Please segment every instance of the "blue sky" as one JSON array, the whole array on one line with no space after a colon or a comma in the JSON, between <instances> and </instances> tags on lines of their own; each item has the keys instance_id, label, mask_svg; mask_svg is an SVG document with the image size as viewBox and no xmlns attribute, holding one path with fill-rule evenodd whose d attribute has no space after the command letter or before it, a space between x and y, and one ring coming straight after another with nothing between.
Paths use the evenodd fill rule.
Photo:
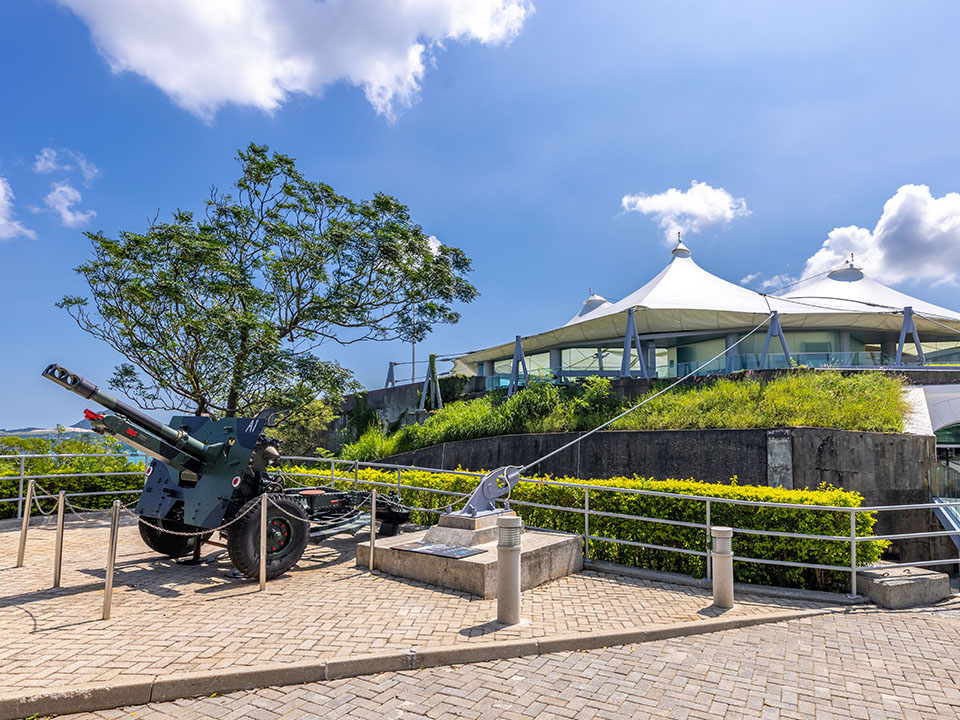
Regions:
<instances>
[{"instance_id":1,"label":"blue sky","mask_svg":"<svg viewBox=\"0 0 960 720\"><path fill-rule=\"evenodd\" d=\"M417 351L455 354L560 325L577 311L589 287L611 298L623 297L651 277L668 261L666 234L680 226L698 264L727 279L767 288L834 262L853 248L873 276L933 302L960 309L960 95L957 91L959 5L953 2L730 3L478 0L470 13L452 0L422 0L399 12L391 0L296 2L269 8L259 0L211 1L200 19L151 16L157 1L67 0L63 2L0 2L0 281L3 288L0 427L51 424L79 419L84 404L38 376L44 365L57 361L104 385L119 357L84 333L53 302L85 289L72 269L90 254L83 230L143 230L158 212L200 208L211 185L227 187L236 175L235 151L253 141L296 157L301 170L358 200L380 191L398 196L428 233L465 250L474 260L472 280L481 293L457 326L438 328ZM388 361L409 359L409 347L396 343L347 348L326 346L318 353L352 368L366 386L382 385ZM624 211L624 196L642 196L635 211ZM48 152L50 172L36 172L43 148ZM426 49L411 65L411 43ZM276 31L265 48L257 31ZM694 180L712 192L689 193Z\"/></svg>"}]
</instances>

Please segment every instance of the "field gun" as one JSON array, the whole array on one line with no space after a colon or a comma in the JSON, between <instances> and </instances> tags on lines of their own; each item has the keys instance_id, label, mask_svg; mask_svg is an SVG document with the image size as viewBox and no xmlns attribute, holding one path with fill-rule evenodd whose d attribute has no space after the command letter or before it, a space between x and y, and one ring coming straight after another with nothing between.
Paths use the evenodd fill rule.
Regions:
<instances>
[{"instance_id":1,"label":"field gun","mask_svg":"<svg viewBox=\"0 0 960 720\"><path fill-rule=\"evenodd\" d=\"M350 490L286 488L281 474L269 471L281 459L279 440L267 436L268 412L253 418L228 417L217 420L201 416L174 416L169 426L100 390L98 386L54 363L42 372L43 377L110 410L112 414L86 410L84 415L95 432L112 436L153 458L145 474L144 488L136 507L141 537L150 548L169 557L181 557L195 550L223 525L233 523L222 529L231 562L247 577L257 577L259 570L260 517L254 507L265 493L269 498L267 515L267 577L276 577L297 564L309 540L318 541L338 531L357 528L369 518L360 511L369 504L369 492ZM377 514L383 534L393 535L411 515L393 494L378 498Z\"/></svg>"}]
</instances>

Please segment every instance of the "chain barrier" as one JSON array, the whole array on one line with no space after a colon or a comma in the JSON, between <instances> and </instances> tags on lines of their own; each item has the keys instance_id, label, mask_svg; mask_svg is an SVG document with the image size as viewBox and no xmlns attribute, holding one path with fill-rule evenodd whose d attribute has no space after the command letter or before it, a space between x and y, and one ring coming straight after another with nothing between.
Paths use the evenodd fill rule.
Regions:
<instances>
[{"instance_id":1,"label":"chain barrier","mask_svg":"<svg viewBox=\"0 0 960 720\"><path fill-rule=\"evenodd\" d=\"M82 521L92 523L99 522L105 517L110 516L112 512L112 508L89 508L82 506L73 504L69 498L65 498L66 504L68 508L76 517ZM138 498L129 503L120 505L124 509L129 509L138 502ZM80 514L81 512L88 513L96 513L95 517L86 517Z\"/></svg>"},{"instance_id":2,"label":"chain barrier","mask_svg":"<svg viewBox=\"0 0 960 720\"><path fill-rule=\"evenodd\" d=\"M38 495L54 495L34 481L34 488L41 492L34 494L33 500L38 512L44 516L51 516L56 510L56 505L49 511L44 511L39 501Z\"/></svg>"},{"instance_id":3,"label":"chain barrier","mask_svg":"<svg viewBox=\"0 0 960 720\"><path fill-rule=\"evenodd\" d=\"M338 517L330 520L319 522L312 521L309 517L305 519L294 515L283 508L269 495L267 495L268 502L282 514L294 520L310 525L316 524L319 527L325 527L334 525L356 517L360 514L360 506L356 506L349 511Z\"/></svg>"},{"instance_id":4,"label":"chain barrier","mask_svg":"<svg viewBox=\"0 0 960 720\"><path fill-rule=\"evenodd\" d=\"M237 522L248 514L255 508L260 506L256 503L249 503L243 511L230 521L218 527L209 529L204 529L194 532L177 531L162 527L145 520L133 512L128 507L121 506L121 509L142 524L155 530L162 533L183 537L199 537L222 531Z\"/></svg>"}]
</instances>

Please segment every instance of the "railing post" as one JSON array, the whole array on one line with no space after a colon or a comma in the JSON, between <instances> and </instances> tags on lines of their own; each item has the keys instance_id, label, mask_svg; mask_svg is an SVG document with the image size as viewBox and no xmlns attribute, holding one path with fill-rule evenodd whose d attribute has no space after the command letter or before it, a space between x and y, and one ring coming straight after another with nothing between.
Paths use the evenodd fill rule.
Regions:
<instances>
[{"instance_id":1,"label":"railing post","mask_svg":"<svg viewBox=\"0 0 960 720\"><path fill-rule=\"evenodd\" d=\"M712 546L711 539L712 535L711 518L711 499L706 500L705 516L706 532L706 576L707 580L712 580Z\"/></svg>"},{"instance_id":2,"label":"railing post","mask_svg":"<svg viewBox=\"0 0 960 720\"><path fill-rule=\"evenodd\" d=\"M734 607L734 586L733 569L732 528L728 527L718 526L712 528L713 549L712 560L714 565L712 581L713 597L715 607L728 609Z\"/></svg>"},{"instance_id":3,"label":"railing post","mask_svg":"<svg viewBox=\"0 0 960 720\"><path fill-rule=\"evenodd\" d=\"M330 463L330 475L331 485L332 485L335 479L335 460L331 458Z\"/></svg>"},{"instance_id":4,"label":"railing post","mask_svg":"<svg viewBox=\"0 0 960 720\"><path fill-rule=\"evenodd\" d=\"M852 598L857 595L857 546L856 538L857 534L856 527L856 509L851 509L850 514L850 585L850 594Z\"/></svg>"},{"instance_id":5,"label":"railing post","mask_svg":"<svg viewBox=\"0 0 960 720\"><path fill-rule=\"evenodd\" d=\"M260 523L260 539L259 572L259 589L262 591L266 589L266 581L267 529L267 493L261 494Z\"/></svg>"},{"instance_id":6,"label":"railing post","mask_svg":"<svg viewBox=\"0 0 960 720\"><path fill-rule=\"evenodd\" d=\"M369 569L372 574L374 570L374 556L376 533L376 510L377 492L375 488L371 492L370 525L369 562Z\"/></svg>"},{"instance_id":7,"label":"railing post","mask_svg":"<svg viewBox=\"0 0 960 720\"><path fill-rule=\"evenodd\" d=\"M21 528L18 553L16 567L23 567L24 563L25 547L32 506L34 489L34 481L30 480L28 483L24 510L21 522Z\"/></svg>"},{"instance_id":8,"label":"railing post","mask_svg":"<svg viewBox=\"0 0 960 720\"><path fill-rule=\"evenodd\" d=\"M589 537L590 533L589 528L589 508L590 492L589 488L585 488L584 513L584 559L589 561Z\"/></svg>"},{"instance_id":9,"label":"railing post","mask_svg":"<svg viewBox=\"0 0 960 720\"><path fill-rule=\"evenodd\" d=\"M25 455L21 454L19 462L19 469L20 473L19 478L18 503L17 508L17 517L18 519L22 517L23 494L23 488L25 472Z\"/></svg>"},{"instance_id":10,"label":"railing post","mask_svg":"<svg viewBox=\"0 0 960 720\"><path fill-rule=\"evenodd\" d=\"M402 468L397 468L397 492L398 498L400 497L401 489Z\"/></svg>"},{"instance_id":11,"label":"railing post","mask_svg":"<svg viewBox=\"0 0 960 720\"><path fill-rule=\"evenodd\" d=\"M358 475L358 467L359 463L355 459L354 464L354 491L358 491L358 484L359 480Z\"/></svg>"},{"instance_id":12,"label":"railing post","mask_svg":"<svg viewBox=\"0 0 960 720\"><path fill-rule=\"evenodd\" d=\"M56 533L54 560L53 588L60 588L62 556L65 501L66 492L62 490L58 493L57 510Z\"/></svg>"},{"instance_id":13,"label":"railing post","mask_svg":"<svg viewBox=\"0 0 960 720\"><path fill-rule=\"evenodd\" d=\"M105 577L105 585L102 618L104 621L110 619L111 612L112 594L119 527L119 519L121 504L119 499L115 499L112 505L111 512L111 519L110 536Z\"/></svg>"}]
</instances>

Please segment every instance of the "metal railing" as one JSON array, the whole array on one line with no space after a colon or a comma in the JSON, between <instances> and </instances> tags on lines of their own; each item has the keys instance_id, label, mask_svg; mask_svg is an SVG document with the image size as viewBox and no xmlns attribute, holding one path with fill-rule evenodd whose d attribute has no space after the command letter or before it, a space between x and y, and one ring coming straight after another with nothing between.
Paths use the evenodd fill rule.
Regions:
<instances>
[{"instance_id":1,"label":"metal railing","mask_svg":"<svg viewBox=\"0 0 960 720\"><path fill-rule=\"evenodd\" d=\"M960 499L934 503L854 507L765 502L708 496L693 495L533 478L521 478L520 482L575 489L583 493L583 506L574 507L507 499L503 504L572 513L583 517L583 533L573 533L583 538L585 557L589 559L591 542L604 542L705 558L706 578L711 579L711 529L719 524L712 521L718 506L745 506L760 509L790 509L808 512L845 514L849 520L847 533L833 535L789 532L734 526L734 534L843 543L849 545L849 564L835 565L733 555L736 562L849 573L851 596L856 594L858 573L869 570L908 567L960 565L960 557L858 566L857 547L859 543L883 540L901 540L960 536L960 530L949 530L879 535L857 535L857 518L860 513L875 513L950 509L960 513ZM485 477L483 473L374 462L365 462L303 456L282 458L283 464L308 463L330 466L314 471L281 470L284 477L309 479L315 484L302 487L317 487L317 481L352 482L356 489L360 483L401 493L406 490L431 493L450 501L444 509L408 506L412 510L440 515L452 508L453 504L470 494L404 483L403 472L421 472L479 478ZM637 522L676 526L704 531L703 549L682 548L604 536L591 531L591 518L611 518ZM591 497L596 498L599 493L614 493L652 497L699 503L703 506L702 522L610 512L591 508ZM360 479L360 468L396 472L396 481ZM68 497L94 496L139 493L139 490L112 490L64 494ZM25 481L49 478L70 478L71 474L53 474L32 476L22 473ZM143 470L119 473L79 473L80 476L142 474ZM0 498L0 503L24 502L21 497ZM44 494L35 499L57 499L60 494ZM0 456L0 459L15 459L21 456ZM567 532L546 528L539 528L552 532Z\"/></svg>"},{"instance_id":2,"label":"metal railing","mask_svg":"<svg viewBox=\"0 0 960 720\"><path fill-rule=\"evenodd\" d=\"M862 513L900 512L915 510L935 511L949 508L960 514L960 500L904 505L866 506L856 507L764 502L709 496L687 495L657 491L529 478L521 478L520 482L571 488L583 491L583 507L571 507L508 499L503 504L573 513L583 516L584 532L578 534L583 537L585 558L589 559L590 541L611 543L660 551L697 556L705 559L707 580L711 579L711 529L718 524L711 521L717 506L735 505L766 509L791 509L809 512L826 512L844 514L849 520L846 534L826 535L737 527L732 527L735 534L844 543L849 546L849 564L834 565L734 555L734 561L747 563L848 573L850 578L850 595L857 595L857 574L865 571L891 568L960 565L960 557L858 566L857 545L863 542L960 536L960 531L952 530L876 535L857 535L857 517ZM359 471L360 467L397 472L397 481L391 482L363 479L364 484L396 490L412 490L465 499L469 494L402 483L403 471L423 472L483 478L484 473L372 462L351 461L327 458L292 457L283 459L288 462L310 462L330 465L328 476L311 472L284 472L285 476L328 479L332 481L353 481L356 487L360 482ZM683 527L704 530L704 548L700 550L633 541L593 534L590 530L590 517L602 517ZM604 492L619 493L702 503L704 523L600 511L590 507L590 495ZM407 506L411 509L439 515L449 510ZM555 532L566 532L545 528L533 528ZM337 466L346 466L346 470L339 472Z\"/></svg>"},{"instance_id":3,"label":"metal railing","mask_svg":"<svg viewBox=\"0 0 960 720\"><path fill-rule=\"evenodd\" d=\"M17 502L16 519L22 518L25 493L25 482L41 480L59 480L84 477L145 477L146 468L150 465L146 455L132 455L124 453L46 453L42 454L14 454L0 455L0 461L11 460L18 462L19 473L12 475L0 475L0 480L18 480L18 497L0 498L0 504ZM143 469L126 471L105 471L35 474L27 474L27 461L39 459L68 459L71 458L95 458L99 459L122 458L129 461L135 459L143 462ZM120 490L67 493L65 497L82 497L138 493L142 490ZM57 499L58 495L35 495L34 500Z\"/></svg>"}]
</instances>

